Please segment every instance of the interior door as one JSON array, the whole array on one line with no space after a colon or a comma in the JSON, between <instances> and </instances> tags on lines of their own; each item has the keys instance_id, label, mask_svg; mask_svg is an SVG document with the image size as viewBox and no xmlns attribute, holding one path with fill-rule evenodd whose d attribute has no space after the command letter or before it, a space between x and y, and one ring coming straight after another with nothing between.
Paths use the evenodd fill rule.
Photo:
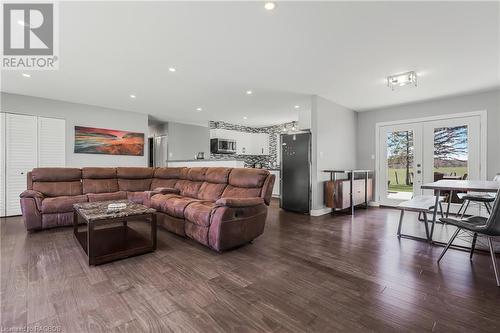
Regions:
<instances>
[{"instance_id":1,"label":"interior door","mask_svg":"<svg viewBox=\"0 0 500 333\"><path fill-rule=\"evenodd\" d=\"M422 125L418 123L379 127L379 158L378 193L380 205L394 206L403 201L411 199L413 196L421 194L422 174L422 150L421 145L422 129Z\"/></svg>"},{"instance_id":2,"label":"interior door","mask_svg":"<svg viewBox=\"0 0 500 333\"><path fill-rule=\"evenodd\" d=\"M6 216L21 215L19 196L26 188L27 181L26 178L27 172L32 170L38 164L37 143L37 117L24 115L10 114L6 114L6 178L8 181L6 184Z\"/></svg>"},{"instance_id":3,"label":"interior door","mask_svg":"<svg viewBox=\"0 0 500 333\"><path fill-rule=\"evenodd\" d=\"M168 148L167 141L167 135L162 135L154 138L155 142L154 143L154 154L155 158L154 159L154 166L157 167L166 167L167 165Z\"/></svg>"}]
</instances>

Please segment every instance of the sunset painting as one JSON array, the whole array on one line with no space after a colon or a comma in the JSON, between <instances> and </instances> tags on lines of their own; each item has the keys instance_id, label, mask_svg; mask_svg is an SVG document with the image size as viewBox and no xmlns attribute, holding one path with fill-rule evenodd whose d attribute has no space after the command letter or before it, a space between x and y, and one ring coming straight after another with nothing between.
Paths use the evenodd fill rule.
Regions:
<instances>
[{"instance_id":1,"label":"sunset painting","mask_svg":"<svg viewBox=\"0 0 500 333\"><path fill-rule=\"evenodd\" d=\"M75 141L74 152L77 153L102 154L119 155L123 155L144 156L144 133L139 133L124 131L76 126L75 127Z\"/></svg>"}]
</instances>

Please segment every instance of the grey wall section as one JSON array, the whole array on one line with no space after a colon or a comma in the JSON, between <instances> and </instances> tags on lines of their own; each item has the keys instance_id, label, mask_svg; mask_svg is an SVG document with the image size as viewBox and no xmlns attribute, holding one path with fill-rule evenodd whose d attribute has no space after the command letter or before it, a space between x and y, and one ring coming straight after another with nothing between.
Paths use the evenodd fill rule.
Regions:
<instances>
[{"instance_id":1,"label":"grey wall section","mask_svg":"<svg viewBox=\"0 0 500 333\"><path fill-rule=\"evenodd\" d=\"M312 145L312 211L312 215L320 214L326 207L324 204L324 181L329 179L329 174L322 172L322 170L329 169L352 169L356 167L356 148L357 136L356 132L357 122L357 113L333 102L318 96L312 96L311 121Z\"/></svg>"},{"instance_id":2,"label":"grey wall section","mask_svg":"<svg viewBox=\"0 0 500 333\"><path fill-rule=\"evenodd\" d=\"M498 90L459 96L386 108L362 112L358 112L358 120L357 131L358 135L357 156L357 167L362 168L375 169L375 161L374 157L376 150L375 129L376 123L442 115L483 110L487 110L487 175L490 180L496 173L500 172L500 90Z\"/></svg>"},{"instance_id":3,"label":"grey wall section","mask_svg":"<svg viewBox=\"0 0 500 333\"><path fill-rule=\"evenodd\" d=\"M122 130L144 133L146 140L148 135L148 116L144 114L120 110L103 108L95 106L65 102L61 101L14 94L5 93L1 92L1 112L7 112L66 119L66 166L74 167L93 166L147 166L147 161L148 145L145 141L144 156L105 155L99 154L74 154L74 126L82 126Z\"/></svg>"},{"instance_id":4,"label":"grey wall section","mask_svg":"<svg viewBox=\"0 0 500 333\"><path fill-rule=\"evenodd\" d=\"M168 124L168 161L185 160L193 160L198 152L205 152L205 158L210 158L209 139L209 129L208 127L193 125L170 122Z\"/></svg>"}]
</instances>

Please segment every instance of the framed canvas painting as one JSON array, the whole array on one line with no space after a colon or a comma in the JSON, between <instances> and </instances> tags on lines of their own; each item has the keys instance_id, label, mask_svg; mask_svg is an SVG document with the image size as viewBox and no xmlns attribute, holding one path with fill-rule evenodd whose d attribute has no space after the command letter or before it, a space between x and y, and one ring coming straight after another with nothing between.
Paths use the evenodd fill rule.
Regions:
<instances>
[{"instance_id":1,"label":"framed canvas painting","mask_svg":"<svg viewBox=\"0 0 500 333\"><path fill-rule=\"evenodd\" d=\"M117 130L75 126L75 137L74 152L77 153L98 154L121 155L144 156L144 133L133 132Z\"/></svg>"}]
</instances>

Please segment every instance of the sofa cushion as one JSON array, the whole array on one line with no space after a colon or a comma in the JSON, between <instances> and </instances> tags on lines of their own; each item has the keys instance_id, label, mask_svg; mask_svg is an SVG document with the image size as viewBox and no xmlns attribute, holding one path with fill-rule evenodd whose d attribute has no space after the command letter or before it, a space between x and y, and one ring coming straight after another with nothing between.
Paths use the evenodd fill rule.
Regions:
<instances>
[{"instance_id":1,"label":"sofa cushion","mask_svg":"<svg viewBox=\"0 0 500 333\"><path fill-rule=\"evenodd\" d=\"M76 196L62 196L50 198L45 198L42 202L42 213L46 214L49 213L60 213L73 212L73 204L83 202L87 202L87 195L78 195Z\"/></svg>"},{"instance_id":2,"label":"sofa cushion","mask_svg":"<svg viewBox=\"0 0 500 333\"><path fill-rule=\"evenodd\" d=\"M88 200L89 202L102 201L122 200L127 199L127 193L124 191L117 191L119 192L107 193L97 193L99 194L93 193L89 193L87 194Z\"/></svg>"},{"instance_id":3,"label":"sofa cushion","mask_svg":"<svg viewBox=\"0 0 500 333\"><path fill-rule=\"evenodd\" d=\"M207 169L206 167L193 167L188 169L187 179L189 180L196 181L203 181L205 180L205 176Z\"/></svg>"},{"instance_id":4,"label":"sofa cushion","mask_svg":"<svg viewBox=\"0 0 500 333\"><path fill-rule=\"evenodd\" d=\"M82 174L81 169L77 168L56 168L48 167L46 168L34 168L31 173L31 178L33 182L61 182L80 181Z\"/></svg>"},{"instance_id":5,"label":"sofa cushion","mask_svg":"<svg viewBox=\"0 0 500 333\"><path fill-rule=\"evenodd\" d=\"M128 191L126 192L127 200L128 200L135 203L142 204L143 204L146 198L147 194L145 191Z\"/></svg>"},{"instance_id":6,"label":"sofa cushion","mask_svg":"<svg viewBox=\"0 0 500 333\"><path fill-rule=\"evenodd\" d=\"M176 179L169 179L153 178L150 186L150 190L153 190L160 187L169 188L174 188L178 180Z\"/></svg>"},{"instance_id":7,"label":"sofa cushion","mask_svg":"<svg viewBox=\"0 0 500 333\"><path fill-rule=\"evenodd\" d=\"M185 208L184 215L185 219L197 225L202 226L208 227L210 224L210 219L212 212L216 207L215 203L206 201L204 202L196 202L192 203Z\"/></svg>"},{"instance_id":8,"label":"sofa cushion","mask_svg":"<svg viewBox=\"0 0 500 333\"><path fill-rule=\"evenodd\" d=\"M119 190L122 191L129 191L133 192L140 191L145 191L150 190L152 179L150 178L146 178L144 179L118 179Z\"/></svg>"},{"instance_id":9,"label":"sofa cushion","mask_svg":"<svg viewBox=\"0 0 500 333\"><path fill-rule=\"evenodd\" d=\"M117 177L123 179L151 179L153 176L154 169L153 168L143 167L119 167L115 170L117 170Z\"/></svg>"},{"instance_id":10,"label":"sofa cushion","mask_svg":"<svg viewBox=\"0 0 500 333\"><path fill-rule=\"evenodd\" d=\"M231 185L227 185L227 186L222 194L221 198L244 198L259 197L261 193L261 188L250 188L236 187Z\"/></svg>"},{"instance_id":11,"label":"sofa cushion","mask_svg":"<svg viewBox=\"0 0 500 333\"><path fill-rule=\"evenodd\" d=\"M44 195L48 197L69 196L82 195L82 184L79 180L77 181L69 181L65 182L61 181L55 182L33 182L33 190L40 192Z\"/></svg>"},{"instance_id":12,"label":"sofa cushion","mask_svg":"<svg viewBox=\"0 0 500 333\"><path fill-rule=\"evenodd\" d=\"M150 207L156 209L157 211L166 212L166 211L167 210L163 209L163 206L167 200L168 199L174 197L180 197L180 195L179 195L171 193L169 194L156 194L151 197L149 201L149 203Z\"/></svg>"},{"instance_id":13,"label":"sofa cushion","mask_svg":"<svg viewBox=\"0 0 500 333\"><path fill-rule=\"evenodd\" d=\"M206 182L203 182L198 192L197 198L199 199L206 200L215 201L220 198L223 192L227 185L225 184L218 184Z\"/></svg>"},{"instance_id":14,"label":"sofa cushion","mask_svg":"<svg viewBox=\"0 0 500 333\"><path fill-rule=\"evenodd\" d=\"M82 169L82 178L85 179L110 179L117 178L117 172L116 168L106 167L85 167L83 168Z\"/></svg>"},{"instance_id":15,"label":"sofa cushion","mask_svg":"<svg viewBox=\"0 0 500 333\"><path fill-rule=\"evenodd\" d=\"M117 178L113 179L82 179L83 192L84 194L89 193L111 193L119 190Z\"/></svg>"},{"instance_id":16,"label":"sofa cushion","mask_svg":"<svg viewBox=\"0 0 500 333\"><path fill-rule=\"evenodd\" d=\"M180 180L175 184L175 188L179 189L182 196L185 196L193 198L197 198L198 196L199 190L202 184L202 182L198 182L187 180Z\"/></svg>"},{"instance_id":17,"label":"sofa cushion","mask_svg":"<svg viewBox=\"0 0 500 333\"><path fill-rule=\"evenodd\" d=\"M180 196L175 196L177 197L172 197L166 200L161 206L161 210L166 213L174 217L180 218L184 218L184 212L187 207L191 204L200 200L192 198Z\"/></svg>"},{"instance_id":18,"label":"sofa cushion","mask_svg":"<svg viewBox=\"0 0 500 333\"><path fill-rule=\"evenodd\" d=\"M118 191L118 183L116 173L116 168L96 167L88 167L86 168L82 168L82 180L83 194L90 193L110 193Z\"/></svg>"},{"instance_id":19,"label":"sofa cushion","mask_svg":"<svg viewBox=\"0 0 500 333\"><path fill-rule=\"evenodd\" d=\"M205 176L205 181L212 183L228 184L229 175L232 169L233 168L216 167L212 167L207 169Z\"/></svg>"},{"instance_id":20,"label":"sofa cushion","mask_svg":"<svg viewBox=\"0 0 500 333\"><path fill-rule=\"evenodd\" d=\"M181 176L181 171L184 169L188 169L184 167L163 167L161 168L156 168L154 171L154 178L163 179L179 179Z\"/></svg>"},{"instance_id":21,"label":"sofa cushion","mask_svg":"<svg viewBox=\"0 0 500 333\"><path fill-rule=\"evenodd\" d=\"M260 188L263 186L264 182L269 174L269 171L260 169L242 168L235 168L230 172L228 183L233 186L237 187L250 188Z\"/></svg>"}]
</instances>

